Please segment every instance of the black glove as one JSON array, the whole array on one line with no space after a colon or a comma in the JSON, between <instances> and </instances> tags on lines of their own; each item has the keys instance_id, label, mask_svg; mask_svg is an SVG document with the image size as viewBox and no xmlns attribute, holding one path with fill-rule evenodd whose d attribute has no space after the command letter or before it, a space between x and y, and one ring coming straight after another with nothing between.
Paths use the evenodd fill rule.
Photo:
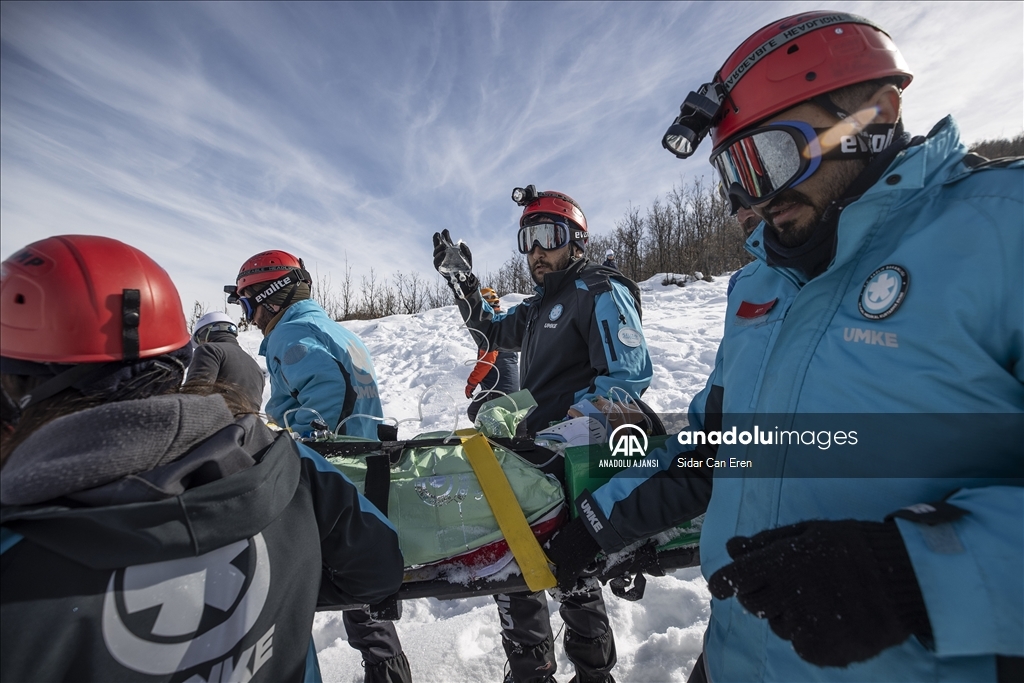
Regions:
<instances>
[{"instance_id":1,"label":"black glove","mask_svg":"<svg viewBox=\"0 0 1024 683\"><path fill-rule=\"evenodd\" d=\"M433 252L433 262L435 269L439 271L446 255L448 249L456 246L453 242L448 229L444 229L441 233L434 233L433 238L434 249ZM472 254L467 244L461 243L458 246L460 253L471 269L472 267Z\"/></svg>"},{"instance_id":2,"label":"black glove","mask_svg":"<svg viewBox=\"0 0 1024 683\"><path fill-rule=\"evenodd\" d=\"M578 580L595 561L601 547L588 531L583 520L578 517L558 531L546 545L546 555L556 566L556 575L559 589L565 592L572 591L576 586Z\"/></svg>"},{"instance_id":3,"label":"black glove","mask_svg":"<svg viewBox=\"0 0 1024 683\"><path fill-rule=\"evenodd\" d=\"M930 640L931 630L926 609L906 548L894 521L882 523L844 520L840 521L810 521L764 531L751 538L736 536L725 545L734 562L715 572L709 582L710 593L720 600L735 596L746 610L759 618L766 618L774 634L791 642L799 657L818 666L844 667L852 663L866 660L914 635Z\"/></svg>"}]
</instances>

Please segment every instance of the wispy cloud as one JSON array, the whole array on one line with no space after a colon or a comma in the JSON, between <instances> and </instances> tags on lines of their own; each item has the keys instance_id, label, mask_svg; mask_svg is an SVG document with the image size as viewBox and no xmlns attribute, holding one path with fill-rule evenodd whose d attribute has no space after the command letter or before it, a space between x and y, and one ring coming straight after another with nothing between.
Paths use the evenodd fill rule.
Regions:
<instances>
[{"instance_id":1,"label":"wispy cloud","mask_svg":"<svg viewBox=\"0 0 1024 683\"><path fill-rule=\"evenodd\" d=\"M660 149L660 137L687 91L708 79L734 47L753 30L806 4L758 3L593 3L33 4L3 3L1 28L2 256L36 238L66 232L106 233L147 250L173 274L187 305L195 298L215 305L244 257L264 248L286 248L338 276L346 257L356 273L429 272L430 233L445 227L469 243L483 268L496 268L512 250L517 210L508 198L512 186L530 183L566 191L580 200L595 231L609 231L631 203L644 206L685 177L710 173L705 156L680 163ZM968 140L1015 134L1024 126L1024 8L1016 3L927 3L824 3L828 6L868 16L889 30L918 76L904 97L908 129L924 133L947 112L956 115Z\"/></svg>"}]
</instances>

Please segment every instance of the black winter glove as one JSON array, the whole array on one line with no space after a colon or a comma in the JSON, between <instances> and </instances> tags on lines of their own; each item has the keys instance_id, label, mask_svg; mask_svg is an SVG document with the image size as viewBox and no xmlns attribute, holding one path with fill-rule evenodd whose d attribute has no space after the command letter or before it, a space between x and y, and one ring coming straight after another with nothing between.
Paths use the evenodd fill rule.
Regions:
<instances>
[{"instance_id":1,"label":"black winter glove","mask_svg":"<svg viewBox=\"0 0 1024 683\"><path fill-rule=\"evenodd\" d=\"M433 256L434 267L446 279L458 298L466 298L471 294L479 289L479 281L471 271L472 265L472 255L468 246L464 243L454 244L447 229L439 233L434 233L433 238L434 247Z\"/></svg>"},{"instance_id":2,"label":"black winter glove","mask_svg":"<svg viewBox=\"0 0 1024 683\"><path fill-rule=\"evenodd\" d=\"M587 568L594 564L601 547L588 531L583 520L578 517L565 526L554 535L546 546L546 553L549 559L555 563L558 586L563 592L570 592L575 588L580 577L585 575Z\"/></svg>"},{"instance_id":3,"label":"black winter glove","mask_svg":"<svg viewBox=\"0 0 1024 683\"><path fill-rule=\"evenodd\" d=\"M926 609L905 545L894 522L841 521L809 521L765 531L751 538L735 536L725 545L734 562L713 573L708 589L719 600L735 596L746 610L758 617L767 619L774 634L791 642L799 657L818 666L844 667L868 659L914 635L930 639L931 629Z\"/></svg>"},{"instance_id":4,"label":"black winter glove","mask_svg":"<svg viewBox=\"0 0 1024 683\"><path fill-rule=\"evenodd\" d=\"M456 246L453 242L448 229L444 229L441 233L434 233L433 238L434 249L433 252L433 262L435 269L441 272L441 266L450 248L457 248L462 258L468 266L467 273L472 267L472 255L468 245L461 243Z\"/></svg>"}]
</instances>

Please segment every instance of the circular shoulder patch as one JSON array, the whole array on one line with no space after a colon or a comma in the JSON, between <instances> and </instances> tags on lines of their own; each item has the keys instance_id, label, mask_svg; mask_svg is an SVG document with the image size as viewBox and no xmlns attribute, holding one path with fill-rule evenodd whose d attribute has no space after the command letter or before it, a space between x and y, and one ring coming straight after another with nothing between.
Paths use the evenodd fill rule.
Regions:
<instances>
[{"instance_id":1,"label":"circular shoulder patch","mask_svg":"<svg viewBox=\"0 0 1024 683\"><path fill-rule=\"evenodd\" d=\"M285 352L283 359L283 365L291 365L297 363L307 356L308 350L307 345L300 343L289 347Z\"/></svg>"},{"instance_id":2,"label":"circular shoulder patch","mask_svg":"<svg viewBox=\"0 0 1024 683\"><path fill-rule=\"evenodd\" d=\"M617 337L625 346L633 348L639 347L643 340L641 333L633 328L623 327L618 330Z\"/></svg>"},{"instance_id":3,"label":"circular shoulder patch","mask_svg":"<svg viewBox=\"0 0 1024 683\"><path fill-rule=\"evenodd\" d=\"M876 270L868 277L863 286L859 297L858 306L860 313L866 318L873 320L880 320L891 316L900 306L905 298L909 283L909 275L905 269L898 265L890 264L881 267Z\"/></svg>"},{"instance_id":4,"label":"circular shoulder patch","mask_svg":"<svg viewBox=\"0 0 1024 683\"><path fill-rule=\"evenodd\" d=\"M549 320L553 322L560 318L563 311L563 304L556 304L549 313Z\"/></svg>"}]
</instances>

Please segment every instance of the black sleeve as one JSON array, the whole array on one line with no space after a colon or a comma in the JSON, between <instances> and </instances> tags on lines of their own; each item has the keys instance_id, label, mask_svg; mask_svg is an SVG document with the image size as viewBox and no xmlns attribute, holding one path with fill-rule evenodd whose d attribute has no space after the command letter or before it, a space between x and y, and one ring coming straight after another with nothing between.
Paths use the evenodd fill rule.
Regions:
<instances>
[{"instance_id":1,"label":"black sleeve","mask_svg":"<svg viewBox=\"0 0 1024 683\"><path fill-rule=\"evenodd\" d=\"M194 350L187 374L186 385L212 384L217 381L223 359L223 352L213 344L201 344Z\"/></svg>"},{"instance_id":2,"label":"black sleeve","mask_svg":"<svg viewBox=\"0 0 1024 683\"><path fill-rule=\"evenodd\" d=\"M531 312L531 305L525 301L504 313L493 314L489 306L485 306L479 290L474 290L464 299L456 299L460 313L467 326L472 330L471 334L478 348L485 350L498 349L517 352L521 350L522 343Z\"/></svg>"},{"instance_id":3,"label":"black sleeve","mask_svg":"<svg viewBox=\"0 0 1024 683\"><path fill-rule=\"evenodd\" d=\"M320 535L324 571L318 605L375 604L398 591L403 579L403 562L396 531L389 521L361 495L350 481L321 456L305 446L300 446L303 478L309 482L315 514Z\"/></svg>"},{"instance_id":4,"label":"black sleeve","mask_svg":"<svg viewBox=\"0 0 1024 683\"><path fill-rule=\"evenodd\" d=\"M585 491L574 501L591 534L607 552L617 552L630 542L649 537L705 513L711 497L714 471L709 467L683 468L675 466L678 456L691 457L702 461L717 456L718 445L681 446L677 439L670 438L664 447L650 453L647 457L660 460L664 465L656 473L639 480L626 471L592 493ZM704 390L691 403L691 425L686 429L697 431L720 431L722 427L723 387L712 384L714 373Z\"/></svg>"}]
</instances>

